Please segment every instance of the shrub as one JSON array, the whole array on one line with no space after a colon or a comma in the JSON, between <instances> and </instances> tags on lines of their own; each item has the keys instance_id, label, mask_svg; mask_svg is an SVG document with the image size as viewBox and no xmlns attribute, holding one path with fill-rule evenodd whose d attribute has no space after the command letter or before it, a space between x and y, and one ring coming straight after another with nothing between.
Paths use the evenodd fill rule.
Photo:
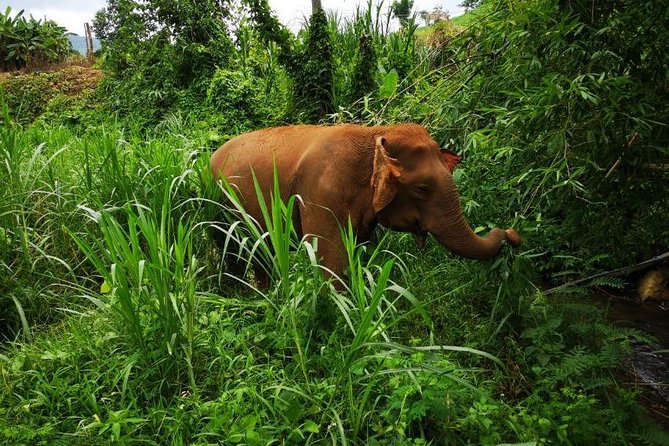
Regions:
<instances>
[{"instance_id":1,"label":"shrub","mask_svg":"<svg viewBox=\"0 0 669 446\"><path fill-rule=\"evenodd\" d=\"M664 250L669 243L669 209L659 203L667 194L666 172L649 165L666 165L669 130L663 123L669 121L667 86L669 59L665 51L668 24L663 1L652 0L614 7L601 5L592 10L591 3L543 0L530 8L512 8L504 1L487 4L489 12L451 43L457 70L451 68L425 76L415 94L394 100L395 109L387 119L411 119L425 122L442 142L452 140L466 157L459 177L463 206L476 222L520 219L527 245L545 254L539 267L549 271L611 266L643 260ZM627 30L639 27L649 31L629 36Z\"/></svg>"},{"instance_id":2,"label":"shrub","mask_svg":"<svg viewBox=\"0 0 669 446\"><path fill-rule=\"evenodd\" d=\"M214 110L223 114L224 120L232 125L250 130L259 124L263 114L264 104L260 99L262 86L260 80L256 78L247 72L219 69L215 73L210 82L207 92L207 104Z\"/></svg>"},{"instance_id":3,"label":"shrub","mask_svg":"<svg viewBox=\"0 0 669 446\"><path fill-rule=\"evenodd\" d=\"M36 20L31 16L28 20L23 15L23 9L12 17L11 7L7 7L4 13L0 13L0 70L17 70L25 67L30 68L35 68L64 61L73 51L71 44L67 36L65 28L57 25L53 20Z\"/></svg>"},{"instance_id":4,"label":"shrub","mask_svg":"<svg viewBox=\"0 0 669 446\"><path fill-rule=\"evenodd\" d=\"M293 65L289 68L293 82L293 86L295 106L298 110L304 113L306 118L311 121L317 121L333 111L333 50L331 38L328 27L328 19L322 7L312 12L301 49L297 49Z\"/></svg>"}]
</instances>

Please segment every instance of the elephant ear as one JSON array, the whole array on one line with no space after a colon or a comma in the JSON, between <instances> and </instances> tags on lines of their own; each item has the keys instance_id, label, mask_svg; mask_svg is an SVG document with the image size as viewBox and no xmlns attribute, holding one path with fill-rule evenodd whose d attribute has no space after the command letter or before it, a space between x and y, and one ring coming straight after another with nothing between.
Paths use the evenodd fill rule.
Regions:
<instances>
[{"instance_id":1,"label":"elephant ear","mask_svg":"<svg viewBox=\"0 0 669 446\"><path fill-rule=\"evenodd\" d=\"M374 169L371 181L373 189L373 205L374 211L376 214L390 203L397 193L398 184L397 179L401 176L403 169L398 160L390 156L385 147L387 143L385 137L379 136L376 140L374 160Z\"/></svg>"},{"instance_id":2,"label":"elephant ear","mask_svg":"<svg viewBox=\"0 0 669 446\"><path fill-rule=\"evenodd\" d=\"M443 147L440 151L444 162L452 173L455 168L461 161L462 157L450 150Z\"/></svg>"}]
</instances>

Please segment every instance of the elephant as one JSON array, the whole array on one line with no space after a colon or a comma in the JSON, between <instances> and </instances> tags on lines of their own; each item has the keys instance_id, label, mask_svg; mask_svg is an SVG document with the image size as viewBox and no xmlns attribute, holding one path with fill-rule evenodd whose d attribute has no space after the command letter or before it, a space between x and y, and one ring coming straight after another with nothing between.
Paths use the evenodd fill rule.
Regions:
<instances>
[{"instance_id":1,"label":"elephant","mask_svg":"<svg viewBox=\"0 0 669 446\"><path fill-rule=\"evenodd\" d=\"M223 176L238 190L245 212L262 223L261 208L256 198L253 177L254 173L264 196L268 197L273 187L274 169L278 172L279 188L284 200L293 195L300 195L299 207L293 219L299 236L318 237L318 252L326 273L341 276L347 266L347 257L340 230L349 219L358 241L368 241L378 223L395 231L414 233L420 245L429 233L435 236L439 243L458 255L474 259L490 259L499 252L504 241L513 246L520 246L521 238L515 229L494 228L484 237L474 234L463 215L451 171L460 159L454 153L441 148L422 125L408 123L383 126L366 126L351 124L329 125L298 125L268 128L239 135L229 140L212 154L210 164L215 181Z\"/></svg>"}]
</instances>

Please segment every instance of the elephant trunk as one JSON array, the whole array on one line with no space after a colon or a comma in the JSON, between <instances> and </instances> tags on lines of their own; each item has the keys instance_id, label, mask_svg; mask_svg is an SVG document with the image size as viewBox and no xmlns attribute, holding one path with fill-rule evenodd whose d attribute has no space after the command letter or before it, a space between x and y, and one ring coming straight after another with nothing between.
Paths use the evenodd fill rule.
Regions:
<instances>
[{"instance_id":1,"label":"elephant trunk","mask_svg":"<svg viewBox=\"0 0 669 446\"><path fill-rule=\"evenodd\" d=\"M484 238L476 235L466 221L462 212L457 192L453 183L446 188L448 196L445 201L446 205L442 210L440 217L433 228L428 228L429 232L433 234L441 244L451 251L463 257L480 260L492 258L499 253L503 241L508 240L512 246L517 246L522 242L519 234L513 229L504 230L499 228L493 228Z\"/></svg>"}]
</instances>

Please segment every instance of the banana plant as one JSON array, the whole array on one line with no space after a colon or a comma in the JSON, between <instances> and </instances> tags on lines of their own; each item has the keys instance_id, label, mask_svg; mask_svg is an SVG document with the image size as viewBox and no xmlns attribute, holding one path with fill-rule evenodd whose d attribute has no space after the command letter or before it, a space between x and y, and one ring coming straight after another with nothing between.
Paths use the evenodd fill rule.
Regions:
<instances>
[{"instance_id":1,"label":"banana plant","mask_svg":"<svg viewBox=\"0 0 669 446\"><path fill-rule=\"evenodd\" d=\"M67 36L65 28L50 20L37 20L31 16L27 20L23 15L23 10L13 15L11 8L7 7L4 13L0 13L0 69L6 70L19 69L28 65L41 65L51 63L57 63L65 59L72 51L71 44Z\"/></svg>"}]
</instances>

